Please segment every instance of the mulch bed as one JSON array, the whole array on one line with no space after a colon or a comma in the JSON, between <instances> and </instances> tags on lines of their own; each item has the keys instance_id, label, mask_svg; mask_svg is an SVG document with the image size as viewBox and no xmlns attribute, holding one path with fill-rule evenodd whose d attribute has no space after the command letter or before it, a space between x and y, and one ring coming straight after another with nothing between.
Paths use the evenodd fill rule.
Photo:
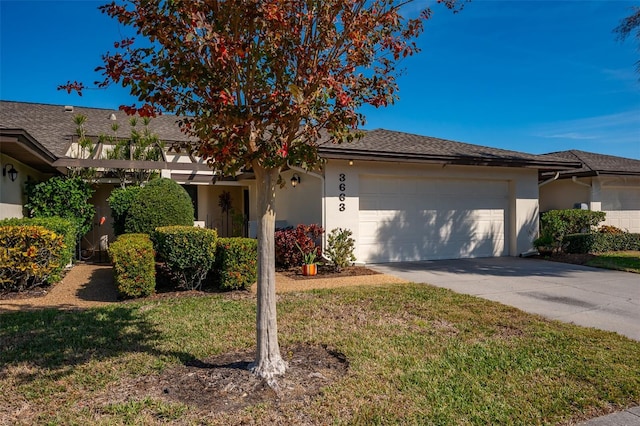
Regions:
<instances>
[{"instance_id":1,"label":"mulch bed","mask_svg":"<svg viewBox=\"0 0 640 426\"><path fill-rule=\"evenodd\" d=\"M363 266L352 266L343 268L340 272L336 272L332 266L326 265L318 265L318 273L314 276L306 276L302 275L301 267L284 270L277 269L277 272L289 278L297 280L319 279L347 277L352 276L375 275L379 274L379 272L374 271Z\"/></svg>"},{"instance_id":2,"label":"mulch bed","mask_svg":"<svg viewBox=\"0 0 640 426\"><path fill-rule=\"evenodd\" d=\"M571 264L584 265L592 259L598 256L586 253L582 254L555 253L554 253L550 256L534 256L534 258L551 261Z\"/></svg>"}]
</instances>

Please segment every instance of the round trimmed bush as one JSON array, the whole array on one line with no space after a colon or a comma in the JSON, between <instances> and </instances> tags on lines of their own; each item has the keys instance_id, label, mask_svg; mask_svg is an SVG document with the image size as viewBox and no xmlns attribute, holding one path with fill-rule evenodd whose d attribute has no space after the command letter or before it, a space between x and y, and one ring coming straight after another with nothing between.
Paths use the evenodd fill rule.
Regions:
<instances>
[{"instance_id":1,"label":"round trimmed bush","mask_svg":"<svg viewBox=\"0 0 640 426\"><path fill-rule=\"evenodd\" d=\"M192 226L194 219L194 211L191 199L187 192L178 184L170 179L162 178L150 182L139 191L127 214L125 222L125 233L144 233L151 234L156 228L161 226L184 225Z\"/></svg>"}]
</instances>

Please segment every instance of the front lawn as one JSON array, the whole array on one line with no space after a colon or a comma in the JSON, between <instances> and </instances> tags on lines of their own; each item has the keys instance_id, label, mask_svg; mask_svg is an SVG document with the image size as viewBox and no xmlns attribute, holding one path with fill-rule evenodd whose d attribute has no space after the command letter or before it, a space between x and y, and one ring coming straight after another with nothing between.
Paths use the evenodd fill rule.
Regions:
<instances>
[{"instance_id":1,"label":"front lawn","mask_svg":"<svg viewBox=\"0 0 640 426\"><path fill-rule=\"evenodd\" d=\"M640 251L619 251L615 252L599 253L594 258L589 260L585 265L596 267L640 273Z\"/></svg>"},{"instance_id":2,"label":"front lawn","mask_svg":"<svg viewBox=\"0 0 640 426\"><path fill-rule=\"evenodd\" d=\"M307 424L550 424L567 423L640 403L640 343L615 334L551 321L496 303L424 285L410 284L375 287L359 287L280 294L278 304L280 342L284 349L303 343L327 348L349 362L346 374L330 383L318 396L301 400L259 403L242 409L216 413L189 402L177 402L169 397L180 377L157 395L134 393L172 371L188 368L211 371L224 367L209 360L229 352L250 350L254 344L255 298L244 293L148 300L83 311L46 310L0 314L0 423L15 424ZM224 366L237 369L237 364L229 363ZM205 389L216 383L201 383Z\"/></svg>"}]
</instances>

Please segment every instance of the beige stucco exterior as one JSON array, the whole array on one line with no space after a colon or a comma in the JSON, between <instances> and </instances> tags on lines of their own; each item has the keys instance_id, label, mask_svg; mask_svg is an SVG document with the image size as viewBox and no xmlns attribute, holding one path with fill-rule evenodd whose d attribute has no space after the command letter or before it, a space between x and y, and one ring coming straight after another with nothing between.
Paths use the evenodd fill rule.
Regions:
<instances>
[{"instance_id":1,"label":"beige stucco exterior","mask_svg":"<svg viewBox=\"0 0 640 426\"><path fill-rule=\"evenodd\" d=\"M550 182L540 187L540 207L541 211L556 209L570 209L575 207L578 203L586 205L590 210L607 212L604 224L614 226L635 233L640 232L640 177L628 176L595 176L572 179L561 179Z\"/></svg>"},{"instance_id":2,"label":"beige stucco exterior","mask_svg":"<svg viewBox=\"0 0 640 426\"><path fill-rule=\"evenodd\" d=\"M17 177L15 181L11 181L9 175L0 174L0 219L11 218L23 218L23 206L26 201L25 195L25 188L27 181L32 181L39 182L48 178L49 176L8 156L0 154L0 169L4 169L9 164L8 171L12 165L18 173Z\"/></svg>"}]
</instances>

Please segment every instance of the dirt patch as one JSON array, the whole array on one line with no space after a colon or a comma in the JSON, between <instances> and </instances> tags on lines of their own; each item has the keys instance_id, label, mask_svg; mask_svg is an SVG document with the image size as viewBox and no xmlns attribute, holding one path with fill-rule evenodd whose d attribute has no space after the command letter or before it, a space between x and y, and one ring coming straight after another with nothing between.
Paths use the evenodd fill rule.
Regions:
<instances>
[{"instance_id":1,"label":"dirt patch","mask_svg":"<svg viewBox=\"0 0 640 426\"><path fill-rule=\"evenodd\" d=\"M307 402L320 393L322 389L340 379L347 373L349 365L345 356L325 347L301 344L280 349L289 367L283 376L277 376L277 389L272 388L249 371L249 366L255 355L253 351L228 353L202 360L195 360L167 370L158 375L141 376L120 383L110 388L103 398L105 404L110 404L148 397L183 403L203 412L213 413L234 412L249 406L265 403L272 403L276 405L303 401Z\"/></svg>"}]
</instances>

